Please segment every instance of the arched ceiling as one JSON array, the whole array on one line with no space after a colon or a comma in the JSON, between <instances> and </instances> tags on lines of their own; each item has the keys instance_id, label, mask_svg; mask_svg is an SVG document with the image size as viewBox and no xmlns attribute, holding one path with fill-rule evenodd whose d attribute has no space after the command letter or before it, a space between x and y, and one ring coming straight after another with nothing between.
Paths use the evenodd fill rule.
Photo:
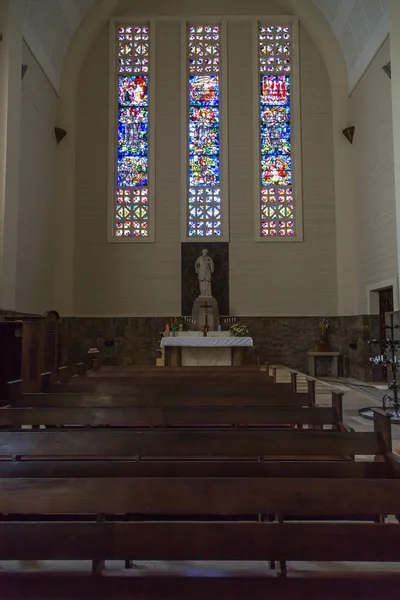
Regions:
<instances>
[{"instance_id":1,"label":"arched ceiling","mask_svg":"<svg viewBox=\"0 0 400 600\"><path fill-rule=\"evenodd\" d=\"M314 2L329 23L332 30L341 47L347 66L350 92L354 88L389 33L389 19L388 8L389 0L296 0L296 2ZM98 0L24 0L24 38L54 87L58 91L63 61L71 39L88 11Z\"/></svg>"}]
</instances>

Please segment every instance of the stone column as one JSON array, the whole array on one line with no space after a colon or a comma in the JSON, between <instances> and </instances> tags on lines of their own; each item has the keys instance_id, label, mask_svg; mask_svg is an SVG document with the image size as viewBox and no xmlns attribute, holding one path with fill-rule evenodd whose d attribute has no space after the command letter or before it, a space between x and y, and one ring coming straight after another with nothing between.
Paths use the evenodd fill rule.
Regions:
<instances>
[{"instance_id":1,"label":"stone column","mask_svg":"<svg viewBox=\"0 0 400 600\"><path fill-rule=\"evenodd\" d=\"M394 163L395 193L396 217L397 255L398 268L397 266L398 281L399 283L400 249L400 64L397 58L400 54L400 4L399 0L390 0L390 44L391 66L392 113L393 125Z\"/></svg>"},{"instance_id":2,"label":"stone column","mask_svg":"<svg viewBox=\"0 0 400 600\"><path fill-rule=\"evenodd\" d=\"M19 182L20 168L21 78L22 50L22 23L23 17L22 0L0 0L0 34L4 37L0 42L0 309L16 310L18 227Z\"/></svg>"}]
</instances>

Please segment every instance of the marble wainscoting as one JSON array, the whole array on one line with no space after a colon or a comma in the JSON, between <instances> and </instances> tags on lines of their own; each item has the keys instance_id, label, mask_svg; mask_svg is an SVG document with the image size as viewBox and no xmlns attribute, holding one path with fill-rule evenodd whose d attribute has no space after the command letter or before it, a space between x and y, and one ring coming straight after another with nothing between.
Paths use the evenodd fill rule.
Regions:
<instances>
[{"instance_id":1,"label":"marble wainscoting","mask_svg":"<svg viewBox=\"0 0 400 600\"><path fill-rule=\"evenodd\" d=\"M132 365L155 365L161 334L168 319L164 317L120 317L116 318L108 317L101 318L89 317L63 318L66 341L66 353L68 357L68 364L73 365L82 360L86 361L89 348L96 347L100 350L100 354L107 364L127 366Z\"/></svg>"},{"instance_id":2,"label":"marble wainscoting","mask_svg":"<svg viewBox=\"0 0 400 600\"><path fill-rule=\"evenodd\" d=\"M318 317L244 317L237 317L243 323L248 325L255 346L253 352L245 356L246 362L254 362L259 358L261 362L267 361L271 363L283 364L306 373L308 368L307 352L316 350L320 339L318 326L322 318ZM380 374L377 369L369 364L368 360L371 355L368 341L375 338L379 338L379 316L363 316L331 317L327 316L330 324L328 338L332 350L340 352L342 356L341 375L365 381L379 380ZM322 371L318 372L318 376L332 376L330 361L326 361L325 365L321 364Z\"/></svg>"},{"instance_id":3,"label":"marble wainscoting","mask_svg":"<svg viewBox=\"0 0 400 600\"><path fill-rule=\"evenodd\" d=\"M71 365L87 358L87 352L90 347L98 347L108 364L123 365L154 365L159 341L166 322L166 317L93 318L63 318L66 343L66 354ZM308 369L307 352L316 350L319 339L319 329L320 317L243 317L237 319L248 325L251 335L254 339L254 348L249 348L244 354L244 359L247 364L256 364L257 360L286 365L304 372ZM370 352L368 340L379 337L379 318L374 316L328 317L330 327L328 335L332 349L340 352L342 356L342 375L365 381L379 380L379 372L368 363ZM321 371L318 376L331 376L329 361L324 366L321 362Z\"/></svg>"}]
</instances>

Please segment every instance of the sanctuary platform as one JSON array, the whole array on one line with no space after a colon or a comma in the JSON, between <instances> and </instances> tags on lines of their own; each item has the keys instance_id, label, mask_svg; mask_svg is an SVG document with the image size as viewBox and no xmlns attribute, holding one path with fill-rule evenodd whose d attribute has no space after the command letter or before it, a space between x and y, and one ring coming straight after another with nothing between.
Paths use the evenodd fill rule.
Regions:
<instances>
[{"instance_id":1,"label":"sanctuary platform","mask_svg":"<svg viewBox=\"0 0 400 600\"><path fill-rule=\"evenodd\" d=\"M229 366L242 364L243 354L243 348L254 346L252 337L234 337L229 335L229 332L210 331L206 337L199 331L192 332L177 332L176 336L171 336L162 338L160 347L165 349L165 364L168 366Z\"/></svg>"}]
</instances>

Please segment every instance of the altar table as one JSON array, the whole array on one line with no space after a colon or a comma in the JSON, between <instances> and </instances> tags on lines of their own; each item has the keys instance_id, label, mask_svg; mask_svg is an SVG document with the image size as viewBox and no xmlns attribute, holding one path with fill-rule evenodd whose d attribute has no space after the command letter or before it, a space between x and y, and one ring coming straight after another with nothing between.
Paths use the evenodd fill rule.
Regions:
<instances>
[{"instance_id":1,"label":"altar table","mask_svg":"<svg viewBox=\"0 0 400 600\"><path fill-rule=\"evenodd\" d=\"M254 346L252 337L231 337L225 332L210 332L206 338L201 332L190 332L190 336L185 331L174 337L164 337L161 341L161 347L166 349L166 365L171 366L228 366L241 363L242 348Z\"/></svg>"}]
</instances>

